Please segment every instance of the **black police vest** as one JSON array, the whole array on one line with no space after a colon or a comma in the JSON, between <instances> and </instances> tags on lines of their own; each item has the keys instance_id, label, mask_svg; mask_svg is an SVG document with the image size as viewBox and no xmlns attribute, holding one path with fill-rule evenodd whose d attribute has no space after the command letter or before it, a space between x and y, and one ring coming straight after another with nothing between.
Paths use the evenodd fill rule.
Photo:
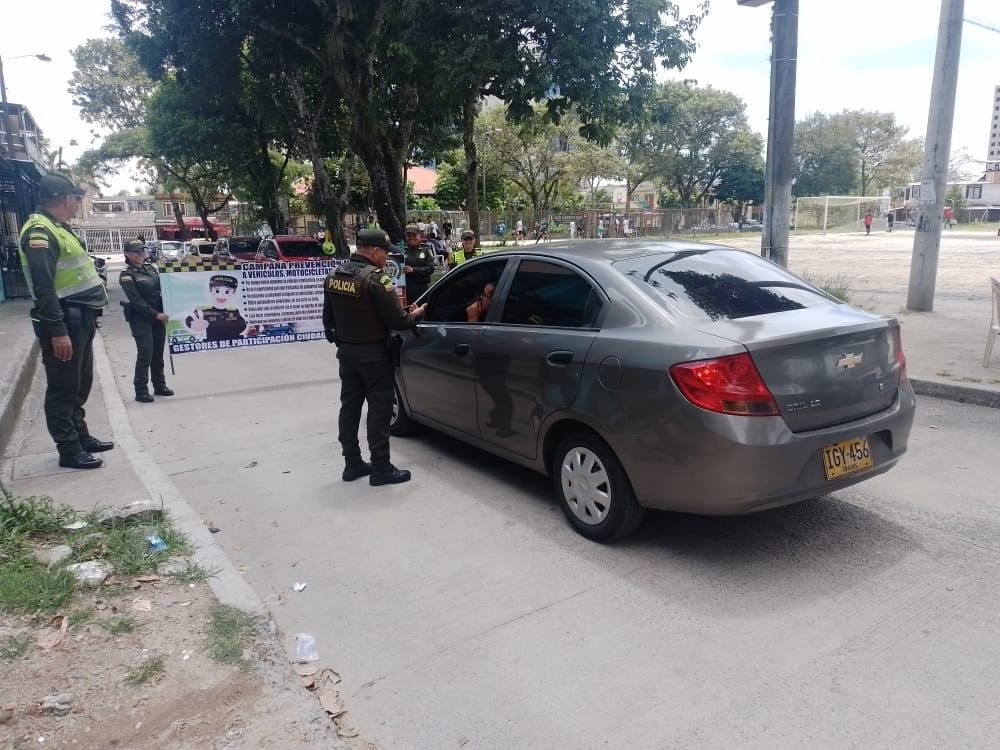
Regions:
<instances>
[{"instance_id":1,"label":"black police vest","mask_svg":"<svg viewBox=\"0 0 1000 750\"><path fill-rule=\"evenodd\" d=\"M339 342L350 344L363 344L383 342L388 338L388 331L380 319L369 289L373 275L380 273L377 267L352 261L338 267L328 275L323 289L331 302L336 323L336 332Z\"/></svg>"}]
</instances>

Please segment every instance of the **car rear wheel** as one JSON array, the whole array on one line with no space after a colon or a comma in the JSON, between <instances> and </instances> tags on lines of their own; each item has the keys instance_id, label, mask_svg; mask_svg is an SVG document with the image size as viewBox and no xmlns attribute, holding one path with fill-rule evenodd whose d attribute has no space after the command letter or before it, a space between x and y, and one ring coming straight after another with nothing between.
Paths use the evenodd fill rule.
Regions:
<instances>
[{"instance_id":1,"label":"car rear wheel","mask_svg":"<svg viewBox=\"0 0 1000 750\"><path fill-rule=\"evenodd\" d=\"M392 436L403 437L411 435L415 433L417 429L417 424L410 418L406 412L398 386L394 386L394 398L392 415L390 423L390 432Z\"/></svg>"},{"instance_id":2,"label":"car rear wheel","mask_svg":"<svg viewBox=\"0 0 1000 750\"><path fill-rule=\"evenodd\" d=\"M555 491L566 517L577 532L594 541L604 542L620 538L634 531L642 521L644 509L638 502L620 463L609 447L594 434L582 431L570 434L559 443L553 457L552 474Z\"/></svg>"}]
</instances>

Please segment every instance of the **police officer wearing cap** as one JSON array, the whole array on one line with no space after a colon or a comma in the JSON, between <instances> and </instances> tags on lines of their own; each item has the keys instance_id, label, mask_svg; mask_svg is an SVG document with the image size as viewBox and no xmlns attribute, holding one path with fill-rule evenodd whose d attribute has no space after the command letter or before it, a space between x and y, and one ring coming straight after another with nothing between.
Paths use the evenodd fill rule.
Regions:
<instances>
[{"instance_id":1,"label":"police officer wearing cap","mask_svg":"<svg viewBox=\"0 0 1000 750\"><path fill-rule=\"evenodd\" d=\"M390 243L388 235L381 229L366 229L358 233L356 253L345 263L332 270L325 279L323 321L327 340L336 344L341 384L341 407L338 420L339 438L345 460L343 481L352 481L367 475L372 486L407 482L411 476L410 471L397 469L390 461L390 427L394 398L394 367L388 346L390 331L412 329L424 313L425 305L413 308L409 314L403 310L391 278L383 270L387 260ZM362 406L368 401L367 434L371 458L370 464L362 459L358 437Z\"/></svg>"},{"instance_id":2,"label":"police officer wearing cap","mask_svg":"<svg viewBox=\"0 0 1000 750\"><path fill-rule=\"evenodd\" d=\"M120 272L119 283L128 300L122 303L137 347L137 355L134 373L135 400L142 403L152 403L155 397L149 393L148 384L152 374L153 394L160 396L171 396L175 393L166 386L164 366L164 350L166 338L166 323L170 318L164 313L158 272L155 266L146 260L144 245L140 239L127 241L124 248L126 267Z\"/></svg>"},{"instance_id":3,"label":"police officer wearing cap","mask_svg":"<svg viewBox=\"0 0 1000 750\"><path fill-rule=\"evenodd\" d=\"M403 271L405 275L407 300L414 303L429 287L431 278L435 268L435 252L431 245L425 241L418 225L409 223L404 230L404 249L405 258Z\"/></svg>"},{"instance_id":4,"label":"police officer wearing cap","mask_svg":"<svg viewBox=\"0 0 1000 750\"><path fill-rule=\"evenodd\" d=\"M115 444L91 436L86 421L84 408L93 383L93 343L97 322L108 302L106 290L93 262L67 223L77 211L84 192L65 177L52 174L42 177L38 185L38 212L31 215L22 227L20 238L20 257L34 302L30 317L39 342L47 382L44 406L47 427L57 447L60 466L81 469L100 468L104 461L91 454L111 450Z\"/></svg>"},{"instance_id":5,"label":"police officer wearing cap","mask_svg":"<svg viewBox=\"0 0 1000 750\"><path fill-rule=\"evenodd\" d=\"M479 250L476 246L476 238L474 233L470 230L464 230L461 236L462 245L460 249L456 250L449 256L448 263L449 268L453 268L469 259L475 257L479 254Z\"/></svg>"},{"instance_id":6,"label":"police officer wearing cap","mask_svg":"<svg viewBox=\"0 0 1000 750\"><path fill-rule=\"evenodd\" d=\"M195 332L204 332L206 342L240 339L248 325L235 304L229 304L234 301L239 280L234 276L226 274L213 274L209 280L209 291L212 304L198 307L185 320L185 326Z\"/></svg>"}]
</instances>

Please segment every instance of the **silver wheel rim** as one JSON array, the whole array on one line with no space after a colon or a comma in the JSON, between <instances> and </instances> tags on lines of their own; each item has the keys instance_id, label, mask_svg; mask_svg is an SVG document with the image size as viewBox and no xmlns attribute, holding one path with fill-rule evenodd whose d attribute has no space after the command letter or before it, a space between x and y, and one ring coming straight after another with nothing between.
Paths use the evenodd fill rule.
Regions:
<instances>
[{"instance_id":1,"label":"silver wheel rim","mask_svg":"<svg viewBox=\"0 0 1000 750\"><path fill-rule=\"evenodd\" d=\"M395 425L398 419L399 415L399 405L398 394L394 391L394 398L392 408L392 412L390 425Z\"/></svg>"},{"instance_id":2,"label":"silver wheel rim","mask_svg":"<svg viewBox=\"0 0 1000 750\"><path fill-rule=\"evenodd\" d=\"M597 525L605 520L611 508L612 496L611 482L606 469L597 454L585 447L576 447L567 452L562 460L560 472L564 499L574 516L587 525Z\"/></svg>"}]
</instances>

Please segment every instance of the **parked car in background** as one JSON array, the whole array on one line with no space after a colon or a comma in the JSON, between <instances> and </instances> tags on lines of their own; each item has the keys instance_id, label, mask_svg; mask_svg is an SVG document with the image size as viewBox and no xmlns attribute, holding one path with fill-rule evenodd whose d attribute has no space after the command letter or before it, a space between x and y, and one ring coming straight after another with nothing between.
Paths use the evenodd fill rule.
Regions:
<instances>
[{"instance_id":1,"label":"parked car in background","mask_svg":"<svg viewBox=\"0 0 1000 750\"><path fill-rule=\"evenodd\" d=\"M593 243L555 242L538 250L512 250L471 259L442 278L416 302L428 305L415 331L403 333L392 431L402 435L419 423L551 477L556 496L570 524L583 536L602 542L634 531L647 508L716 515L742 514L819 497L890 470L906 450L916 402L907 376L898 320L853 308L779 266L750 253L724 247L678 242L623 241L595 247Z\"/></svg>"},{"instance_id":2,"label":"parked car in background","mask_svg":"<svg viewBox=\"0 0 1000 750\"><path fill-rule=\"evenodd\" d=\"M184 247L183 254L185 258L189 258L197 260L210 260L215 258L215 241L207 239L196 239L184 243Z\"/></svg>"},{"instance_id":3,"label":"parked car in background","mask_svg":"<svg viewBox=\"0 0 1000 750\"><path fill-rule=\"evenodd\" d=\"M183 249L183 244L181 241L159 240L152 240L145 243L147 258L153 262L172 261L176 261L182 257Z\"/></svg>"},{"instance_id":4,"label":"parked car in background","mask_svg":"<svg viewBox=\"0 0 1000 750\"><path fill-rule=\"evenodd\" d=\"M261 238L256 235L242 236L224 237L219 239L216 244L216 251L219 253L228 253L229 257L235 260L248 262L253 261L257 253L258 248L261 242Z\"/></svg>"},{"instance_id":5,"label":"parked car in background","mask_svg":"<svg viewBox=\"0 0 1000 750\"><path fill-rule=\"evenodd\" d=\"M322 243L312 237L295 235L280 235L269 238L260 241L254 259L258 262L294 262L323 260L329 257L323 252Z\"/></svg>"}]
</instances>

